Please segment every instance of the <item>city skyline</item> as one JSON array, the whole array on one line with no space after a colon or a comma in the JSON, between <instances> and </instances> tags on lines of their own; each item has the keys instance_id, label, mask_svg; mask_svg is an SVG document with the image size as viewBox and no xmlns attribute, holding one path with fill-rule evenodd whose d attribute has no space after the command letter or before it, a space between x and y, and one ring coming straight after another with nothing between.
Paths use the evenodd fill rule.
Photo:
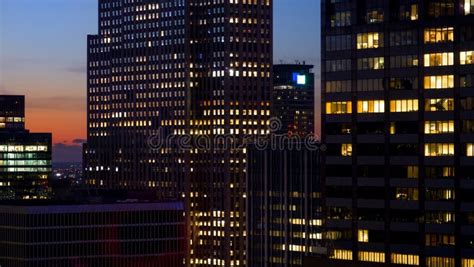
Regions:
<instances>
[{"instance_id":1,"label":"city skyline","mask_svg":"<svg viewBox=\"0 0 474 267\"><path fill-rule=\"evenodd\" d=\"M474 0L0 0L0 267L319 267L474 267Z\"/></svg>"},{"instance_id":2,"label":"city skyline","mask_svg":"<svg viewBox=\"0 0 474 267\"><path fill-rule=\"evenodd\" d=\"M27 117L26 126L36 132L52 132L56 161L77 161L81 159L81 147L86 135L86 43L83 39L86 35L97 31L97 0L71 1L63 1L51 0L45 1L21 0L17 1L5 0L0 3L0 78L0 94L26 94L26 109ZM275 1L274 62L294 63L298 61L316 65L316 84L319 84L319 24L318 16L320 9L318 1L300 0L296 2L285 0ZM57 19L63 23L56 23Z\"/></svg>"}]
</instances>

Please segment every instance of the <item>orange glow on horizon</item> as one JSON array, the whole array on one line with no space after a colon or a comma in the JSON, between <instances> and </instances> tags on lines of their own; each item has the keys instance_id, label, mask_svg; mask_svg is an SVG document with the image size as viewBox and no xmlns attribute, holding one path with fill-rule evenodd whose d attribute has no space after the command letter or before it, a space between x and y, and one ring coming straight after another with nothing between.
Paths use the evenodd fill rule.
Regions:
<instances>
[{"instance_id":1,"label":"orange glow on horizon","mask_svg":"<svg viewBox=\"0 0 474 267\"><path fill-rule=\"evenodd\" d=\"M36 132L39 133L44 132L53 134L53 144L58 143L62 143L70 145L73 144L73 140L78 139L85 139L86 135L86 112L78 110L60 110L38 109L26 107L26 128L32 132Z\"/></svg>"}]
</instances>

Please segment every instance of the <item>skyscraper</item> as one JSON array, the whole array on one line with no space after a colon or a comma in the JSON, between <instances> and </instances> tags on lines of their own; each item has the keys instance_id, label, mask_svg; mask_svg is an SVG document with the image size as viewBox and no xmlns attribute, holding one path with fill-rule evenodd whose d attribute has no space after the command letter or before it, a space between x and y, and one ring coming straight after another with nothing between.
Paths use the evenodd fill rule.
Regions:
<instances>
[{"instance_id":1,"label":"skyscraper","mask_svg":"<svg viewBox=\"0 0 474 267\"><path fill-rule=\"evenodd\" d=\"M472 181L474 171L472 123L474 116L472 112L473 90L474 2L467 0L390 1L322 0L322 32L323 140L328 148L322 177L324 185L326 239L332 251L329 255L332 259L402 265L457 267L472 266L474 262L473 201L474 187Z\"/></svg>"},{"instance_id":2,"label":"skyscraper","mask_svg":"<svg viewBox=\"0 0 474 267\"><path fill-rule=\"evenodd\" d=\"M315 92L314 75L311 71L313 66L304 64L282 64L274 65L273 69L274 79L274 89L272 95L272 115L281 120L282 129L277 133L288 133L292 135L296 135L303 136L314 133L314 102Z\"/></svg>"},{"instance_id":3,"label":"skyscraper","mask_svg":"<svg viewBox=\"0 0 474 267\"><path fill-rule=\"evenodd\" d=\"M215 1L179 0L99 0L99 34L88 36L88 142L85 146L85 179L90 186L114 188L155 189L165 197L183 197L186 201L186 213L189 219L190 248L187 263L193 266L222 266L245 265L246 230L245 215L246 186L245 181L245 150L242 146L231 148L222 145L242 144L244 137L268 134L267 125L270 114L270 94L272 86L272 0L219 0ZM166 137L188 137L193 141L205 138L210 146L188 146L172 141L150 146L150 136L157 135L160 142ZM232 138L217 138L225 135Z\"/></svg>"},{"instance_id":4,"label":"skyscraper","mask_svg":"<svg viewBox=\"0 0 474 267\"><path fill-rule=\"evenodd\" d=\"M49 197L48 179L51 174L52 168L51 156L52 144L52 137L50 133L31 133L25 129L25 100L24 96L0 95L0 200L31 199L44 199Z\"/></svg>"},{"instance_id":5,"label":"skyscraper","mask_svg":"<svg viewBox=\"0 0 474 267\"><path fill-rule=\"evenodd\" d=\"M320 251L322 235L321 230L322 219L320 197L320 159L319 148L307 146L306 140L314 131L314 74L310 71L314 66L303 64L281 64L273 66L274 88L272 94L272 120L275 124L272 128L272 135L265 139L267 143L266 147L254 144L248 146L247 161L247 223L248 233L247 266L302 266L303 260L306 256Z\"/></svg>"},{"instance_id":6,"label":"skyscraper","mask_svg":"<svg viewBox=\"0 0 474 267\"><path fill-rule=\"evenodd\" d=\"M322 218L320 196L320 155L318 150L306 147L304 143L292 142L288 147L281 149L274 149L270 146L264 149L260 149L255 146L249 146L248 159L248 196L247 200L248 242L248 267L275 266L285 267L290 266L302 266L304 258L309 255L313 255L321 250L322 230L321 232Z\"/></svg>"}]
</instances>

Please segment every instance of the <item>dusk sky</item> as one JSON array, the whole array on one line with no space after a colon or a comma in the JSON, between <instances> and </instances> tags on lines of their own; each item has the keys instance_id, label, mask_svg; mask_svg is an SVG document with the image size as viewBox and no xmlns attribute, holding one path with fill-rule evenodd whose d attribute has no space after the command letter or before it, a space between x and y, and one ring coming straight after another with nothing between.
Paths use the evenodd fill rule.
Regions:
<instances>
[{"instance_id":1,"label":"dusk sky","mask_svg":"<svg viewBox=\"0 0 474 267\"><path fill-rule=\"evenodd\" d=\"M86 137L86 34L97 34L97 0L0 0L0 94L19 94L26 95L27 116L26 118L27 128L34 132L52 132L55 145L55 153L54 157L56 161L77 161L81 158L79 145ZM320 0L274 0L275 9L274 16L274 62L293 63L297 60L316 65L315 72L319 78L320 29L319 24Z\"/></svg>"}]
</instances>

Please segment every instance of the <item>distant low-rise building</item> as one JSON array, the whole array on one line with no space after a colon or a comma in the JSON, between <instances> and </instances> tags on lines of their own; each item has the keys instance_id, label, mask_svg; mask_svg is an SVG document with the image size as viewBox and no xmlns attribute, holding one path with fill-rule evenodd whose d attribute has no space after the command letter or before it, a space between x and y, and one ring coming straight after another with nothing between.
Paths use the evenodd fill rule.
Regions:
<instances>
[{"instance_id":1,"label":"distant low-rise building","mask_svg":"<svg viewBox=\"0 0 474 267\"><path fill-rule=\"evenodd\" d=\"M0 200L27 199L44 199L49 198L50 192L48 185L48 179L51 174L52 136L50 133L31 133L25 129L25 101L24 96L20 96L0 95Z\"/></svg>"},{"instance_id":2,"label":"distant low-rise building","mask_svg":"<svg viewBox=\"0 0 474 267\"><path fill-rule=\"evenodd\" d=\"M184 219L183 204L179 202L144 203L80 204L67 204L42 203L37 201L32 205L30 201L25 204L18 203L7 206L0 206L0 266L15 267L70 267L155 267L159 266L174 267L182 266L184 259L186 245L185 234L186 229Z\"/></svg>"}]
</instances>

